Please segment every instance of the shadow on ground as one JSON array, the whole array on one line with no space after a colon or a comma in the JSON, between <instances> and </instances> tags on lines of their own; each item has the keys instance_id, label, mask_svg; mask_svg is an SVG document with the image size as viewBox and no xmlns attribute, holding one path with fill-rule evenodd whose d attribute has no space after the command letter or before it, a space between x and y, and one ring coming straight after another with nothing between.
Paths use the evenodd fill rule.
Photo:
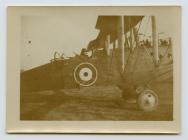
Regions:
<instances>
[{"instance_id":1,"label":"shadow on ground","mask_svg":"<svg viewBox=\"0 0 188 140\"><path fill-rule=\"evenodd\" d=\"M159 84L160 85L155 84L154 91L158 94L159 98L159 104L158 108L154 111L150 112L144 112L138 109L137 105L135 104L126 103L124 99L121 96L121 91L116 87L95 87L80 89L58 90L52 90L36 92L25 93L21 93L20 118L22 120L152 120L161 121L172 120L173 108L172 101L173 103L172 96L172 83L167 83Z\"/></svg>"}]
</instances>

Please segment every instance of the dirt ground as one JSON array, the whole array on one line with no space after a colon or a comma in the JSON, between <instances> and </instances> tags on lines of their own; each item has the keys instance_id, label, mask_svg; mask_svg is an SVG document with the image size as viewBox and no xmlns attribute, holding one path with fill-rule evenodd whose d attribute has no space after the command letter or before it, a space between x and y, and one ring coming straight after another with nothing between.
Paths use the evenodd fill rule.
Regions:
<instances>
[{"instance_id":1,"label":"dirt ground","mask_svg":"<svg viewBox=\"0 0 188 140\"><path fill-rule=\"evenodd\" d=\"M104 86L90 87L77 89L57 90L52 90L36 92L25 93L21 93L20 118L22 120L84 120L144 120L157 120L164 121L169 120L167 121L173 120L173 101L172 97L173 90L173 86L172 82L165 82L160 84L155 83L155 86L151 88L158 94L159 98L159 103L158 107L155 111L149 112L145 112L138 109L137 104L133 103L128 103L122 98L121 91L118 87L114 86L108 86L102 87Z\"/></svg>"}]
</instances>

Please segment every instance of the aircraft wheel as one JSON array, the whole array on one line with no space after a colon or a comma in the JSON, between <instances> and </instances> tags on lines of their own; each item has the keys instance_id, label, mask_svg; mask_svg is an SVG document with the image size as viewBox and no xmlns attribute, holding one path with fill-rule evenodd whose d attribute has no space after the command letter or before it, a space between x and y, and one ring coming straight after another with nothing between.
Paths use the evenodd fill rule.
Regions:
<instances>
[{"instance_id":1,"label":"aircraft wheel","mask_svg":"<svg viewBox=\"0 0 188 140\"><path fill-rule=\"evenodd\" d=\"M140 109L144 111L148 111L147 112L155 110L158 104L158 97L157 95L154 91L147 89L143 91L142 91L138 97L137 103Z\"/></svg>"}]
</instances>

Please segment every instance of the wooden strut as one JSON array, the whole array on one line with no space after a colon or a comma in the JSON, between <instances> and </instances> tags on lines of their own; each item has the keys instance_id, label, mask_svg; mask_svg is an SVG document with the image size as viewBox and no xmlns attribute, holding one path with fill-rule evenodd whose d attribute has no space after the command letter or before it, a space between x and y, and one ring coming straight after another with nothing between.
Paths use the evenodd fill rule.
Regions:
<instances>
[{"instance_id":1,"label":"wooden strut","mask_svg":"<svg viewBox=\"0 0 188 140\"><path fill-rule=\"evenodd\" d=\"M123 74L125 67L125 54L124 39L124 16L120 16L119 19L119 25L118 30L119 28L118 37L118 46L120 50L121 54L121 71Z\"/></svg>"},{"instance_id":2,"label":"wooden strut","mask_svg":"<svg viewBox=\"0 0 188 140\"><path fill-rule=\"evenodd\" d=\"M155 16L151 16L152 26L152 38L153 52L154 58L155 66L158 66L159 62L158 49L158 37L157 32L156 21L156 17Z\"/></svg>"}]
</instances>

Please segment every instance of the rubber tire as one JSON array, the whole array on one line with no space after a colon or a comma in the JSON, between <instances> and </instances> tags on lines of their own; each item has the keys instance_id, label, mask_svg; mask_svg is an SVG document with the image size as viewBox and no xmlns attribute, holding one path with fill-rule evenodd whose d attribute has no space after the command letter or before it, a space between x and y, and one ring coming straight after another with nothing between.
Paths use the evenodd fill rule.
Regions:
<instances>
[{"instance_id":1,"label":"rubber tire","mask_svg":"<svg viewBox=\"0 0 188 140\"><path fill-rule=\"evenodd\" d=\"M146 112L148 112L156 110L156 109L158 105L158 98L157 94L153 91L149 89L147 89L143 91L138 95L137 101L138 107L142 110ZM155 98L155 102L154 105L150 106L152 107L146 106L144 104L145 100L144 102L143 97L145 96L147 95L145 94L150 94Z\"/></svg>"}]
</instances>

